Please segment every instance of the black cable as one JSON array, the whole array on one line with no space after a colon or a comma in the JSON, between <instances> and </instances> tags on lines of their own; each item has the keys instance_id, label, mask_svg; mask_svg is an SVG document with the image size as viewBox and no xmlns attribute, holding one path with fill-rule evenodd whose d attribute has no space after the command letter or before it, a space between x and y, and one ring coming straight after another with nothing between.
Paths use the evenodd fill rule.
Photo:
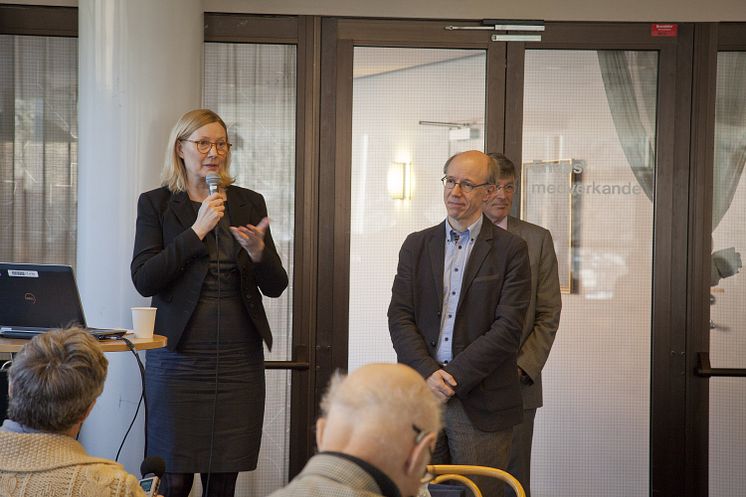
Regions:
<instances>
[{"instance_id":1,"label":"black cable","mask_svg":"<svg viewBox=\"0 0 746 497\"><path fill-rule=\"evenodd\" d=\"M144 418L145 428L147 431L147 405L145 389L145 368L136 350L134 345L130 340L123 336L119 337L115 337L115 339L123 341L135 357L140 372L141 384L141 395L138 402L135 413L131 421L116 454L115 461L118 461L125 442L135 422L140 410L140 406L144 404ZM147 434L145 435L144 450L144 459L147 454Z\"/></svg>"},{"instance_id":2,"label":"black cable","mask_svg":"<svg viewBox=\"0 0 746 497\"><path fill-rule=\"evenodd\" d=\"M212 466L214 447L217 401L218 393L219 376L220 354L220 327L221 293L220 270L220 254L218 238L218 232L220 228L220 220L215 229L215 243L217 278L217 293L218 297L216 323L216 353L215 376L214 393L211 425L210 444L207 477L203 494L205 497L209 497L209 489L212 472Z\"/></svg>"}]
</instances>

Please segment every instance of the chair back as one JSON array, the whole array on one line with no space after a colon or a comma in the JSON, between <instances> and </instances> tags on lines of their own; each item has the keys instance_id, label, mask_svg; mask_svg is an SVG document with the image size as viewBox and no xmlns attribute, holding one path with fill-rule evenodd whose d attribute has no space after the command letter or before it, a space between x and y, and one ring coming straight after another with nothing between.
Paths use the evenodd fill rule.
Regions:
<instances>
[{"instance_id":1,"label":"chair back","mask_svg":"<svg viewBox=\"0 0 746 497\"><path fill-rule=\"evenodd\" d=\"M446 481L458 481L468 487L475 497L483 497L481 492L474 482L466 476L483 476L496 478L508 484L515 492L517 497L526 497L526 493L521 484L517 479L507 472L503 470L495 468L483 466L465 465L429 465L426 470L436 477L431 481L436 484Z\"/></svg>"}]
</instances>

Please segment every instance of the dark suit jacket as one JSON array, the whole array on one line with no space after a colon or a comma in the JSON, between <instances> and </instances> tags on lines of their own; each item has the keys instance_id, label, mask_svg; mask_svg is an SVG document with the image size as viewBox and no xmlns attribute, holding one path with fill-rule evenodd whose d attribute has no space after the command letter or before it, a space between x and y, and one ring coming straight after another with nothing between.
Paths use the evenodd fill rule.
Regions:
<instances>
[{"instance_id":1,"label":"dark suit jacket","mask_svg":"<svg viewBox=\"0 0 746 497\"><path fill-rule=\"evenodd\" d=\"M209 267L209 257L206 244L191 228L196 219L196 214L186 192L171 193L166 187L141 194L139 199L135 241L131 272L133 282L140 295L153 296L152 306L157 308L155 331L168 337L168 350L175 350L186 326L200 298L201 288ZM262 294L277 298L289 284L269 231L264 238L265 246L261 263L255 264L237 242L234 242L237 263L241 276L241 296L253 324L269 348L272 344L272 336L262 302ZM227 212L232 225L258 224L267 214L265 201L259 193L230 185L227 189Z\"/></svg>"},{"instance_id":2,"label":"dark suit jacket","mask_svg":"<svg viewBox=\"0 0 746 497\"><path fill-rule=\"evenodd\" d=\"M529 384L523 384L522 389L524 409L534 409L542 406L542 389L541 372L548 358L559 324L562 305L558 272L558 264L552 238L549 231L541 227L509 216L507 225L508 231L522 237L527 243L531 268L531 298L521 339L521 345L518 356L518 364L531 380Z\"/></svg>"},{"instance_id":3,"label":"dark suit jacket","mask_svg":"<svg viewBox=\"0 0 746 497\"><path fill-rule=\"evenodd\" d=\"M526 244L522 239L495 226L485 217L466 267L454 327L453 360L444 368L435 359L441 323L445 242L445 228L443 223L408 236L401 249L388 312L390 334L399 361L413 367L425 378L441 368L453 375L458 383L456 394L462 402L467 414L476 427L484 431L494 431L506 429L520 422L522 417L522 405L519 382L516 372L516 356L530 296L530 268Z\"/></svg>"}]
</instances>

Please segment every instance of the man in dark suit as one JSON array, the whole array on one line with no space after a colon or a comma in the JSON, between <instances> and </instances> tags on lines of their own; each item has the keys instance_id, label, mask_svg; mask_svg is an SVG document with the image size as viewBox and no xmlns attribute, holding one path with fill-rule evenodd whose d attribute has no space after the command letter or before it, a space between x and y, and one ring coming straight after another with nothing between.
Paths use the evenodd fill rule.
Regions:
<instances>
[{"instance_id":1,"label":"man in dark suit","mask_svg":"<svg viewBox=\"0 0 746 497\"><path fill-rule=\"evenodd\" d=\"M530 268L526 243L520 238L496 227L483 216L482 208L495 192L496 165L493 159L478 151L469 151L452 156L445 164L443 182L447 220L435 226L409 235L402 246L388 314L390 335L399 361L412 367L424 377L432 391L445 403L444 417L445 425L433 457L439 463L472 464L507 468L513 426L520 422L522 414L520 385L516 376L516 357L524 321L530 298ZM502 484L485 477L477 483L489 496L502 495Z\"/></svg>"},{"instance_id":2,"label":"man in dark suit","mask_svg":"<svg viewBox=\"0 0 746 497\"><path fill-rule=\"evenodd\" d=\"M527 242L531 269L531 298L522 335L518 358L517 374L520 379L524 410L522 423L514 427L508 471L519 480L530 497L530 463L534 421L537 409L542 406L542 389L541 372L550 352L559 324L562 305L558 272L558 265L551 234L544 228L515 218L509 215L512 206L516 175L514 164L502 154L490 154L497 164L499 170L496 185L497 192L486 205L485 214L496 225L523 238ZM515 496L511 488L506 495Z\"/></svg>"}]
</instances>

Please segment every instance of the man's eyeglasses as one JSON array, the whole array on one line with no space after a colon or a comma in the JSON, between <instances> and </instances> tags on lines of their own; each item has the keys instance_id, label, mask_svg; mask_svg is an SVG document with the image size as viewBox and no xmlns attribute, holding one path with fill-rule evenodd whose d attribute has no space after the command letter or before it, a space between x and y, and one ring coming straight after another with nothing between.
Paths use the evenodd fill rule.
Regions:
<instances>
[{"instance_id":1,"label":"man's eyeglasses","mask_svg":"<svg viewBox=\"0 0 746 497\"><path fill-rule=\"evenodd\" d=\"M207 154L211 150L212 146L215 146L218 155L226 155L232 144L222 140L216 142L212 142L208 140L196 140L182 139L181 141L191 142L195 144L198 151L203 154Z\"/></svg>"},{"instance_id":2,"label":"man's eyeglasses","mask_svg":"<svg viewBox=\"0 0 746 497\"><path fill-rule=\"evenodd\" d=\"M412 428L415 432L416 435L415 440L415 445L419 444L430 432L423 430L416 425L412 423ZM430 482L435 478L435 474L429 473L425 468L425 472L419 482L424 485ZM430 453L430 457L432 458L432 451L429 445L428 449Z\"/></svg>"},{"instance_id":3,"label":"man's eyeglasses","mask_svg":"<svg viewBox=\"0 0 746 497\"><path fill-rule=\"evenodd\" d=\"M495 185L496 189L496 193L502 190L507 194L514 193L515 189L515 184L511 183L510 184L502 185Z\"/></svg>"},{"instance_id":4,"label":"man's eyeglasses","mask_svg":"<svg viewBox=\"0 0 746 497\"><path fill-rule=\"evenodd\" d=\"M466 193L472 192L475 188L486 186L495 186L488 182L480 184L474 184L468 181L464 181L458 182L453 178L448 176L444 176L441 180L443 184L446 189L451 190L457 185L459 185L462 191Z\"/></svg>"}]
</instances>

